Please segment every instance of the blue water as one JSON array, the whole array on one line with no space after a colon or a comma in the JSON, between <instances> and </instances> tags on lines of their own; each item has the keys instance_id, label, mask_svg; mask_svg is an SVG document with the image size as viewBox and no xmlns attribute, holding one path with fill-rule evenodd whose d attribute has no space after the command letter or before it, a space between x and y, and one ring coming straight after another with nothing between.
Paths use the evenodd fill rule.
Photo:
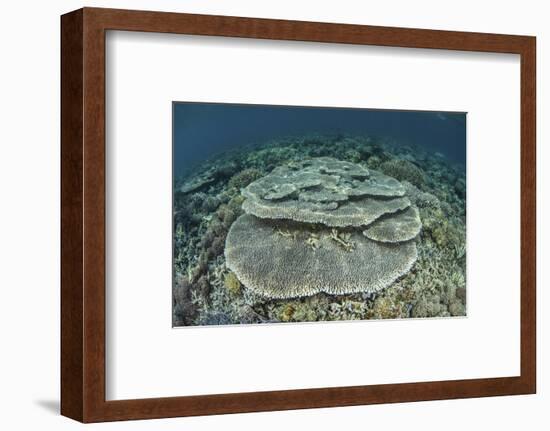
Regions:
<instances>
[{"instance_id":1,"label":"blue water","mask_svg":"<svg viewBox=\"0 0 550 431\"><path fill-rule=\"evenodd\" d=\"M311 133L330 134L338 133L349 134L367 134L371 136L393 141L399 145L410 145L422 147L429 152L440 152L453 162L465 164L466 158L466 113L336 108L257 105L219 104L178 102L173 104L174 174L178 176L202 161L222 152L244 145L259 143L278 137Z\"/></svg>"}]
</instances>

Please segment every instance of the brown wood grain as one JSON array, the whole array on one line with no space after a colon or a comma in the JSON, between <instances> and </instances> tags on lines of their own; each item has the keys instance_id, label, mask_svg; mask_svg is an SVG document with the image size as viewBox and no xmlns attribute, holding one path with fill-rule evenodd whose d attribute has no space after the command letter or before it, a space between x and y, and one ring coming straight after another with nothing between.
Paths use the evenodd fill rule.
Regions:
<instances>
[{"instance_id":1,"label":"brown wood grain","mask_svg":"<svg viewBox=\"0 0 550 431\"><path fill-rule=\"evenodd\" d=\"M525 45L521 53L521 216L521 359L521 377L527 393L536 393L536 387L536 42L535 38L531 38Z\"/></svg>"},{"instance_id":2,"label":"brown wood grain","mask_svg":"<svg viewBox=\"0 0 550 431\"><path fill-rule=\"evenodd\" d=\"M90 8L85 8L63 16L61 38L62 105L61 254L61 406L62 414L83 422L90 422L339 406L535 393L536 388L536 299L535 258L536 254L535 139L535 38L531 37L292 21ZM521 61L521 375L515 377L327 388L112 401L105 399L105 35L106 30L118 30L337 43L520 54Z\"/></svg>"},{"instance_id":3,"label":"brown wood grain","mask_svg":"<svg viewBox=\"0 0 550 431\"><path fill-rule=\"evenodd\" d=\"M83 130L82 117L83 83L83 10L62 17L61 36L61 165L61 342L61 414L83 421L83 398L84 388L83 375L84 363L82 314L85 304L83 300L83 269L82 260L84 244L82 240L83 222L82 212L83 204L82 175L83 162L82 158Z\"/></svg>"}]
</instances>

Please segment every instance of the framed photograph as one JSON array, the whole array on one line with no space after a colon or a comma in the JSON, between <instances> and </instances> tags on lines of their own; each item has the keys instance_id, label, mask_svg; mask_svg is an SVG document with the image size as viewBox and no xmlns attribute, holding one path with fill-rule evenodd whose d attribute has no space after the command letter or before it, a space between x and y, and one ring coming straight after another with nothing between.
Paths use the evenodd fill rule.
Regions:
<instances>
[{"instance_id":1,"label":"framed photograph","mask_svg":"<svg viewBox=\"0 0 550 431\"><path fill-rule=\"evenodd\" d=\"M62 127L61 412L81 422L92 422L536 393L535 178L535 37L108 9L84 8L61 16Z\"/></svg>"}]
</instances>

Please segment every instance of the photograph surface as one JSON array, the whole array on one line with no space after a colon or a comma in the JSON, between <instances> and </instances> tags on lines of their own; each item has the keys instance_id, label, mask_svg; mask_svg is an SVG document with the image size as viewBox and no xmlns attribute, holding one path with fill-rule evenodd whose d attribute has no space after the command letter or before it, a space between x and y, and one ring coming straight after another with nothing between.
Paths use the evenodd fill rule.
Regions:
<instances>
[{"instance_id":1,"label":"photograph surface","mask_svg":"<svg viewBox=\"0 0 550 431\"><path fill-rule=\"evenodd\" d=\"M341 108L173 102L173 274L172 321L174 327L193 326L420 318L445 318L466 316L466 113Z\"/></svg>"}]
</instances>

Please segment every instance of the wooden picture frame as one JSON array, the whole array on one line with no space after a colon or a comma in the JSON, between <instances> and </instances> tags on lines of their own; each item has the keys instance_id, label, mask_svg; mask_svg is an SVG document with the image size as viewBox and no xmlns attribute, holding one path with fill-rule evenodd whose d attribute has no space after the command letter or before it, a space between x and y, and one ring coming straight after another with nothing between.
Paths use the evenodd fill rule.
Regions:
<instances>
[{"instance_id":1,"label":"wooden picture frame","mask_svg":"<svg viewBox=\"0 0 550 431\"><path fill-rule=\"evenodd\" d=\"M536 239L535 68L535 37L293 21L91 8L85 8L61 16L61 120L61 414L83 422L91 422L311 408L536 393ZM119 30L333 43L519 54L521 58L521 376L513 377L358 386L110 401L106 401L105 329L105 34L107 30Z\"/></svg>"}]
</instances>

